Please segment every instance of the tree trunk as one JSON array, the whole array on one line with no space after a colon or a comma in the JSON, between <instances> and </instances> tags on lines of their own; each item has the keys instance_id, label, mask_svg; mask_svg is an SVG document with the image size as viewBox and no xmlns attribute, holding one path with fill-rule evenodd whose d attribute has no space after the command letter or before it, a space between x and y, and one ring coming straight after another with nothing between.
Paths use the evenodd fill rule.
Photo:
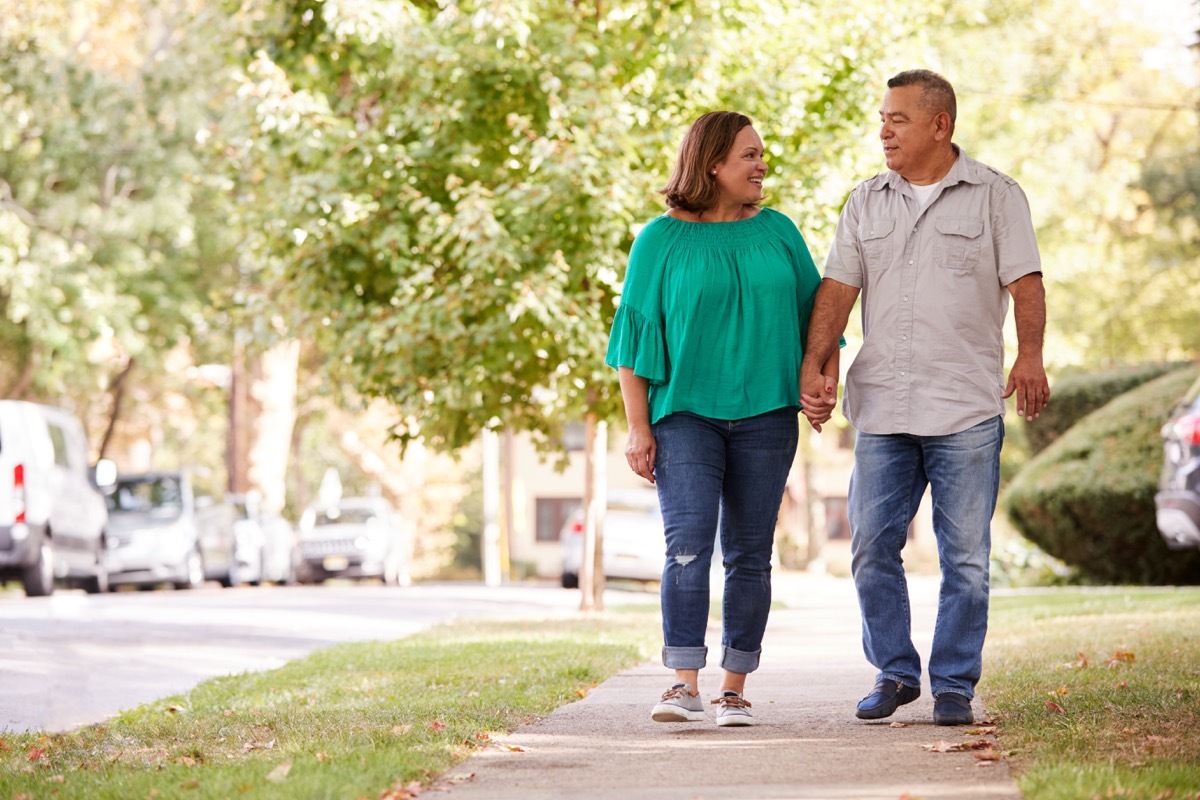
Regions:
<instances>
[{"instance_id":1,"label":"tree trunk","mask_svg":"<svg viewBox=\"0 0 1200 800\"><path fill-rule=\"evenodd\" d=\"M598 419L594 412L585 416L585 464L583 561L580 569L581 611L603 611L603 595L606 583L603 567L603 527L606 504L607 486L607 423Z\"/></svg>"},{"instance_id":2,"label":"tree trunk","mask_svg":"<svg viewBox=\"0 0 1200 800\"><path fill-rule=\"evenodd\" d=\"M113 437L119 419L126 388L126 382L132 371L135 363L134 359L130 358L113 381L111 386L112 402L109 419L102 438L97 457L99 459L105 458Z\"/></svg>"},{"instance_id":3,"label":"tree trunk","mask_svg":"<svg viewBox=\"0 0 1200 800\"><path fill-rule=\"evenodd\" d=\"M263 510L281 514L286 503L287 470L296 415L296 399L299 346L298 341L285 341L260 354L235 356L233 375L230 391L231 427L229 438L229 490L236 493L256 492L260 496Z\"/></svg>"},{"instance_id":4,"label":"tree trunk","mask_svg":"<svg viewBox=\"0 0 1200 800\"><path fill-rule=\"evenodd\" d=\"M483 528L481 540L483 573L485 585L489 587L496 587L501 584L502 576L499 524L498 520L500 489L500 457L499 436L493 431L484 428L481 435L482 441L483 522Z\"/></svg>"}]
</instances>

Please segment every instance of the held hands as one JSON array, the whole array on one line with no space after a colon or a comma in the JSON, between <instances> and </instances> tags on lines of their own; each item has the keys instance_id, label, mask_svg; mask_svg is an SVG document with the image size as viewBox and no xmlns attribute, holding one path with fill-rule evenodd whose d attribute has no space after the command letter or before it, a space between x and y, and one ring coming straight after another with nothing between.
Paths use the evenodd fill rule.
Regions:
<instances>
[{"instance_id":1,"label":"held hands","mask_svg":"<svg viewBox=\"0 0 1200 800\"><path fill-rule=\"evenodd\" d=\"M1005 390L1001 397L1005 399L1016 393L1017 413L1028 421L1032 421L1039 416L1040 412L1049 402L1050 391L1044 367L1039 360L1023 359L1019 354L1010 372Z\"/></svg>"},{"instance_id":2,"label":"held hands","mask_svg":"<svg viewBox=\"0 0 1200 800\"><path fill-rule=\"evenodd\" d=\"M838 380L837 376L818 375L813 378L801 381L801 398L802 412L814 430L821 432L823 424L829 421L836 405Z\"/></svg>"},{"instance_id":3,"label":"held hands","mask_svg":"<svg viewBox=\"0 0 1200 800\"><path fill-rule=\"evenodd\" d=\"M655 483L654 470L656 451L656 442L648 424L631 427L625 451L627 461L633 472L653 484Z\"/></svg>"}]
</instances>

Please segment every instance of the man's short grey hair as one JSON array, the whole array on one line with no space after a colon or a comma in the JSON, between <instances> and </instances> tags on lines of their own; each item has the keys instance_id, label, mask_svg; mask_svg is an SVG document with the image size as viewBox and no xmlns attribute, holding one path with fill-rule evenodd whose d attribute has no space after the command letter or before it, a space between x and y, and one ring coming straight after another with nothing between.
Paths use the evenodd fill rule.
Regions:
<instances>
[{"instance_id":1,"label":"man's short grey hair","mask_svg":"<svg viewBox=\"0 0 1200 800\"><path fill-rule=\"evenodd\" d=\"M939 74L927 69L913 69L898 73L887 81L887 87L891 89L909 86L921 86L921 92L919 102L920 107L936 114L944 111L949 115L951 122L951 131L953 131L957 113L955 92L950 82Z\"/></svg>"}]
</instances>

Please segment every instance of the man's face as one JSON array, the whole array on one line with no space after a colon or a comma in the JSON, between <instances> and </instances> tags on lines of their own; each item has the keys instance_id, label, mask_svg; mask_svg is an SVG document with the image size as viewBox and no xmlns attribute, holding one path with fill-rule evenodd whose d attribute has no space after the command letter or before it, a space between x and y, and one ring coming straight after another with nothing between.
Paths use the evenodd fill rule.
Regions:
<instances>
[{"instance_id":1,"label":"man's face","mask_svg":"<svg viewBox=\"0 0 1200 800\"><path fill-rule=\"evenodd\" d=\"M940 137L937 130L936 115L918 105L922 88L914 85L888 89L885 93L880 111L880 136L887 166L907 179L925 177L921 174L942 156L937 147Z\"/></svg>"}]
</instances>

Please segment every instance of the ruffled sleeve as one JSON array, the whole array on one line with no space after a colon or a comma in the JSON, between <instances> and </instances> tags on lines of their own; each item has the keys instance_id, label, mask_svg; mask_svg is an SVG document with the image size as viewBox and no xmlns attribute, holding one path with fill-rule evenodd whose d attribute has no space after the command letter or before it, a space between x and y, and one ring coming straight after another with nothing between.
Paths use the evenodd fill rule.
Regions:
<instances>
[{"instance_id":1,"label":"ruffled sleeve","mask_svg":"<svg viewBox=\"0 0 1200 800\"><path fill-rule=\"evenodd\" d=\"M646 379L652 384L663 384L667 381L669 370L667 361L664 332L660 325L644 316L633 308L623 303L616 309L605 362L613 368L626 367L632 368L635 374Z\"/></svg>"}]
</instances>

